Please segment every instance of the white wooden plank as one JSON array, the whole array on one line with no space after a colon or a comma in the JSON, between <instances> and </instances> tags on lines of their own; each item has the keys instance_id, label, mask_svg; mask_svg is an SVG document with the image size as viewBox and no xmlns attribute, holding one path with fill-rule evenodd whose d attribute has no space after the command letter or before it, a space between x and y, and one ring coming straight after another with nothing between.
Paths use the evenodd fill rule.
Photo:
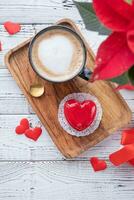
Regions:
<instances>
[{"instance_id":1,"label":"white wooden plank","mask_svg":"<svg viewBox=\"0 0 134 200\"><path fill-rule=\"evenodd\" d=\"M64 159L64 158L57 149L51 140L50 137L44 127L43 129L43 133L42 135L37 142L35 142L27 138L23 135L17 135L14 131L19 122L23 117L27 117L33 125L34 126L39 125L40 123L36 115L0 115L0 160L60 160ZM107 159L109 154L117 150L120 146L120 135L121 131L119 131L109 137L102 142L98 144L94 147L90 149L86 152L78 157L77 160L86 160L90 158L88 157L94 156L98 156ZM132 121L130 125L130 126L134 126L134 121Z\"/></svg>"},{"instance_id":2,"label":"white wooden plank","mask_svg":"<svg viewBox=\"0 0 134 200\"><path fill-rule=\"evenodd\" d=\"M21 91L12 77L10 73L7 69L0 69L0 95L1 97L5 95L5 94L7 95L11 95L20 97L23 96Z\"/></svg>"},{"instance_id":3,"label":"white wooden plank","mask_svg":"<svg viewBox=\"0 0 134 200\"><path fill-rule=\"evenodd\" d=\"M58 0L44 0L46 1L38 0L28 0L30 1L24 0L19 1L15 0L10 1L8 0L2 0L0 3L1 16L0 21L2 24L4 21L11 20L16 21L22 23L46 23L50 22L52 23L56 21L61 18L68 17L73 19L76 21L82 20L81 19L81 18L78 12L78 11L71 0L66 1Z\"/></svg>"},{"instance_id":4,"label":"white wooden plank","mask_svg":"<svg viewBox=\"0 0 134 200\"><path fill-rule=\"evenodd\" d=\"M120 90L121 95L126 99L130 100L134 100L134 91L124 90Z\"/></svg>"},{"instance_id":5,"label":"white wooden plank","mask_svg":"<svg viewBox=\"0 0 134 200\"><path fill-rule=\"evenodd\" d=\"M36 183L37 187L35 194L36 199L43 200L44 196L48 199L69 200L75 200L84 199L91 200L89 199L96 200L102 200L107 199L114 200L125 199L123 200L129 199L129 200L133 198L133 187L134 189L133 183L134 179L133 178L133 168L125 166L118 168L113 167L109 163L109 169L103 172L94 173L90 167L88 161L86 162L60 162L59 165L56 163L50 163L50 165L38 165L38 169L39 175ZM51 181L51 187L49 186Z\"/></svg>"},{"instance_id":6,"label":"white wooden plank","mask_svg":"<svg viewBox=\"0 0 134 200\"><path fill-rule=\"evenodd\" d=\"M28 104L26 99L22 97L22 98L11 97L5 98L7 97L0 97L0 114L7 114L8 112L9 116L11 114L30 114L28 113L32 112L30 107L29 109L29 104Z\"/></svg>"},{"instance_id":7,"label":"white wooden plank","mask_svg":"<svg viewBox=\"0 0 134 200\"><path fill-rule=\"evenodd\" d=\"M102 200L106 199L113 200L113 199L118 200L120 199L125 200L133 200L134 181L133 172L133 167L126 165L117 168L108 163L109 168L106 171L94 173L90 165L89 161L80 162L76 161L61 161L63 162L55 161L47 161L45 162L6 162L0 163L0 199L13 200L45 200L79 200L83 199L90 200Z\"/></svg>"},{"instance_id":8,"label":"white wooden plank","mask_svg":"<svg viewBox=\"0 0 134 200\"><path fill-rule=\"evenodd\" d=\"M32 172L32 166L30 171L30 168L31 164L23 163L15 163L2 162L4 163L0 163L0 199L13 200L18 200L16 199L23 200L30 200L30 191L32 186L31 182Z\"/></svg>"}]
</instances>

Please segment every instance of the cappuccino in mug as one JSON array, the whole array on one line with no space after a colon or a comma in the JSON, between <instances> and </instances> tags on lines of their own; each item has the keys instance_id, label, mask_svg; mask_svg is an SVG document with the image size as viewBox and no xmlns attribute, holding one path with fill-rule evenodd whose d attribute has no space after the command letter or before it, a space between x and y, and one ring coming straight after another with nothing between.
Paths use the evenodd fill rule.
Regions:
<instances>
[{"instance_id":1,"label":"cappuccino in mug","mask_svg":"<svg viewBox=\"0 0 134 200\"><path fill-rule=\"evenodd\" d=\"M80 38L70 29L64 27L64 28L56 26L56 28L54 28L55 26L47 30L36 35L34 39L31 44L30 55L31 64L32 64L34 70L43 78L50 81L55 82L63 82L71 79L77 75L79 74L83 67L85 62L85 50L82 43Z\"/></svg>"}]
</instances>

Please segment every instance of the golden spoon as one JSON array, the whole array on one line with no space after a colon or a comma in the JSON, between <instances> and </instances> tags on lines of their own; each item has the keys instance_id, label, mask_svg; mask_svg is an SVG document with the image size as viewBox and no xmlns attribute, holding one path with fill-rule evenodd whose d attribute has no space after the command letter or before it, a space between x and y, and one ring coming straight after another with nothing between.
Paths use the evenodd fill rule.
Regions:
<instances>
[{"instance_id":1,"label":"golden spoon","mask_svg":"<svg viewBox=\"0 0 134 200\"><path fill-rule=\"evenodd\" d=\"M44 89L44 85L40 83L39 82L39 78L40 77L36 76L36 80L34 84L33 83L30 87L29 94L30 92L31 96L36 97L40 97L44 94L45 90Z\"/></svg>"}]
</instances>

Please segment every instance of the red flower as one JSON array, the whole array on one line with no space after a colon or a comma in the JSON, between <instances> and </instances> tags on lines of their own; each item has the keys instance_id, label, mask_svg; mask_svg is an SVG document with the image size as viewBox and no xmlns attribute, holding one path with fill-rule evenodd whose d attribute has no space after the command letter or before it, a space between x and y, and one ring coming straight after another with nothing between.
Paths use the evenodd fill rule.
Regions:
<instances>
[{"instance_id":1,"label":"red flower","mask_svg":"<svg viewBox=\"0 0 134 200\"><path fill-rule=\"evenodd\" d=\"M124 85L120 85L115 89L119 90L126 89L127 90L131 90L129 91L134 90L134 86L130 84L126 84Z\"/></svg>"},{"instance_id":2,"label":"red flower","mask_svg":"<svg viewBox=\"0 0 134 200\"><path fill-rule=\"evenodd\" d=\"M93 80L102 79L100 80L108 79L119 76L129 69L134 63L134 20L133 22L134 16L134 3L133 1L132 5L125 2L125 0L93 0L93 6L97 16L104 25L108 28L112 30L112 34L101 44L98 50L96 58L96 63L95 69L93 75Z\"/></svg>"}]
</instances>

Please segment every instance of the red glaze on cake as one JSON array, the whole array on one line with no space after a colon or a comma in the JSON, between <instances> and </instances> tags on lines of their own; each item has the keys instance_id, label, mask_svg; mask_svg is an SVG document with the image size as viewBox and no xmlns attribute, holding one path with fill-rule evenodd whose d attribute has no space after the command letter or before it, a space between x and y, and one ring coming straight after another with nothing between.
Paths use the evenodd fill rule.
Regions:
<instances>
[{"instance_id":1,"label":"red glaze on cake","mask_svg":"<svg viewBox=\"0 0 134 200\"><path fill-rule=\"evenodd\" d=\"M82 102L78 102L80 101L73 99L69 99L71 100L66 101L64 105L64 113L66 118L68 122L72 127L78 131L81 131L87 128L91 125L95 118L96 114L96 109L97 111L96 104L94 102L90 100L86 100Z\"/></svg>"}]
</instances>

